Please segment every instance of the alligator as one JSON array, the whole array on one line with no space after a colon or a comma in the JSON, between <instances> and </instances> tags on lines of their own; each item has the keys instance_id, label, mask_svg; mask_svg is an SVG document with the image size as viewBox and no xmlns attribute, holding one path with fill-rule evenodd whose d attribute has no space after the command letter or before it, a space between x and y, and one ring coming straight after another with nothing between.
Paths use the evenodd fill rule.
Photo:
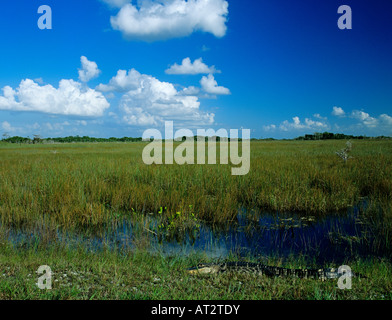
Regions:
<instances>
[{"instance_id":1,"label":"alligator","mask_svg":"<svg viewBox=\"0 0 392 320\"><path fill-rule=\"evenodd\" d=\"M339 278L343 275L347 277L361 277L366 278L362 275L352 273L354 272L344 270L340 271L334 268L324 269L291 269L266 265L257 263L241 262L223 262L219 263L214 263L200 264L187 270L189 274L195 275L200 274L236 273L251 274L260 276L264 275L270 277L291 277L315 279L319 279L324 281L327 279L334 279Z\"/></svg>"}]
</instances>

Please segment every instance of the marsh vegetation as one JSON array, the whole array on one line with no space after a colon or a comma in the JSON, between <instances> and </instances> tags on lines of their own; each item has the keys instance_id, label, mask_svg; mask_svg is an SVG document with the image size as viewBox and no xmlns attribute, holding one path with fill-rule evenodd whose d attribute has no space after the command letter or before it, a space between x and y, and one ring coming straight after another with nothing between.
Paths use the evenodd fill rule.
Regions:
<instances>
[{"instance_id":1,"label":"marsh vegetation","mask_svg":"<svg viewBox=\"0 0 392 320\"><path fill-rule=\"evenodd\" d=\"M153 278L168 277L171 269L174 275L173 286L183 292L189 281L180 270L202 259L207 260L217 258L200 251L172 257L159 251L165 243L192 246L205 234L219 234L222 239L230 239L230 232L241 232L248 241L247 252L229 251L222 258L259 260L265 258L266 251L252 252L258 236L261 242L270 241L268 261L286 265L315 265L321 261L302 251L278 251L293 236L303 240L290 242L292 249L302 243L305 247L316 248L319 256L324 254L314 236L304 237L309 230L319 232L332 246L348 248L346 257L330 255L321 263L347 262L356 265L363 274L374 274L379 287L373 289L374 298L391 298L385 293L390 291L392 281L388 271L391 255L392 225L392 145L391 141L363 140L354 141L346 161L335 153L346 147L345 141L324 141L260 141L251 143L251 165L249 174L242 176L231 176L231 166L219 165L145 165L140 157L145 143L87 143L36 145L13 145L0 143L0 271L8 274L7 268L16 268L21 275L31 274L50 251L50 263L72 270L76 264L100 274L106 267L96 270L96 261L105 261L105 265L118 267L123 273L140 271L137 279L149 279L144 286L160 287L158 291L151 295L110 288L104 289L96 298L176 298L176 294L165 293L160 283L154 283ZM260 280L264 288L271 286L277 290L271 298L323 298L331 284L306 284L297 295L288 294L291 283L276 289L276 283ZM13 289L15 284L21 285L22 277L15 273L11 282L1 282L0 297L40 296L40 292L25 288L22 293ZM228 279L223 279L224 285L230 285L240 298L268 298L266 291L255 295ZM72 290L63 288L56 293L62 298L83 298L95 296L92 291L81 291L71 285ZM367 298L363 287L354 293L344 294L332 289L330 298ZM203 294L188 296L192 298L226 297L213 289ZM318 227L322 221L330 221L331 213L335 218L333 228L323 229ZM170 270L151 265L157 259ZM135 263L132 270L126 269L126 259ZM219 280L197 279L205 284ZM123 282L126 288L139 286ZM116 236L108 235L109 230L116 230ZM16 267L17 259L26 261ZM344 223L348 223L355 228L345 228ZM154 267L155 276L147 272ZM148 250L152 244L159 250ZM346 222L337 223L339 217ZM85 286L78 282L79 288Z\"/></svg>"}]
</instances>

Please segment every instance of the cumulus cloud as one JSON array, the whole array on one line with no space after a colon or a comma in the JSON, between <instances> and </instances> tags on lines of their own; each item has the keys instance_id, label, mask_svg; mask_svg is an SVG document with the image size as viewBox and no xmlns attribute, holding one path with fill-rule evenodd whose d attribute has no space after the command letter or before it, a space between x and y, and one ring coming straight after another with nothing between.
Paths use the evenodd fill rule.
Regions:
<instances>
[{"instance_id":1,"label":"cumulus cloud","mask_svg":"<svg viewBox=\"0 0 392 320\"><path fill-rule=\"evenodd\" d=\"M209 67L204 63L203 62L202 58L197 59L192 63L190 58L188 57L184 59L183 58L181 66L176 63L170 67L170 68L165 71L167 74L184 75L208 74L218 73L220 73L220 71L215 69L215 66Z\"/></svg>"},{"instance_id":2,"label":"cumulus cloud","mask_svg":"<svg viewBox=\"0 0 392 320\"><path fill-rule=\"evenodd\" d=\"M314 117L321 120L327 120L327 117L324 117L322 116L318 113L314 114L313 117Z\"/></svg>"},{"instance_id":3,"label":"cumulus cloud","mask_svg":"<svg viewBox=\"0 0 392 320\"><path fill-rule=\"evenodd\" d=\"M8 134L10 135L14 135L15 133L22 134L23 134L29 131L30 130L39 130L41 126L37 123L36 122L33 124L25 124L22 128L21 126L17 126L11 125L12 124L7 121L5 121L0 124L0 129L2 129L3 133L3 137L7 136Z\"/></svg>"},{"instance_id":4,"label":"cumulus cloud","mask_svg":"<svg viewBox=\"0 0 392 320\"><path fill-rule=\"evenodd\" d=\"M61 123L50 123L48 122L44 125L47 130L51 131L55 131L60 132L64 131L64 127L68 127L72 125L67 121L65 121Z\"/></svg>"},{"instance_id":5,"label":"cumulus cloud","mask_svg":"<svg viewBox=\"0 0 392 320\"><path fill-rule=\"evenodd\" d=\"M200 93L200 89L194 86L190 86L185 88L181 91L180 90L180 94L185 95L198 95Z\"/></svg>"},{"instance_id":6,"label":"cumulus cloud","mask_svg":"<svg viewBox=\"0 0 392 320\"><path fill-rule=\"evenodd\" d=\"M297 116L292 118L292 123L287 120L283 121L279 127L279 128L284 131L297 130L319 130L328 129L329 127L327 124L320 121L315 121L308 118L305 118L305 122L301 122L299 117Z\"/></svg>"},{"instance_id":7,"label":"cumulus cloud","mask_svg":"<svg viewBox=\"0 0 392 320\"><path fill-rule=\"evenodd\" d=\"M332 115L341 117L345 116L345 111L340 107L338 107L334 106L333 108Z\"/></svg>"},{"instance_id":8,"label":"cumulus cloud","mask_svg":"<svg viewBox=\"0 0 392 320\"><path fill-rule=\"evenodd\" d=\"M148 79L150 76L140 74L136 69L132 69L128 72L125 70L118 70L117 75L110 80L108 84L99 84L95 89L105 92L113 91L120 92L125 92L139 87L140 83L143 79Z\"/></svg>"},{"instance_id":9,"label":"cumulus cloud","mask_svg":"<svg viewBox=\"0 0 392 320\"><path fill-rule=\"evenodd\" d=\"M63 79L59 83L58 89L49 84L43 85L42 77L35 80L27 79L22 80L16 89L6 86L2 88L3 94L0 94L0 110L23 111L31 111L61 115L84 116L102 116L104 112L110 105L102 93L90 88L85 84L72 80ZM81 56L82 69L79 69L79 78L82 82L86 82L93 78L98 76L100 72L95 62L89 61L86 57Z\"/></svg>"},{"instance_id":10,"label":"cumulus cloud","mask_svg":"<svg viewBox=\"0 0 392 320\"><path fill-rule=\"evenodd\" d=\"M79 69L78 74L79 72L79 77L80 81L85 82L87 82L94 78L98 77L101 72L98 68L97 64L93 61L89 61L85 56L82 56L81 59L82 69Z\"/></svg>"},{"instance_id":11,"label":"cumulus cloud","mask_svg":"<svg viewBox=\"0 0 392 320\"><path fill-rule=\"evenodd\" d=\"M373 135L392 135L392 116L384 113L378 116L373 116L366 112L365 111L355 110L346 113L340 108L336 107L338 114L342 115L342 110L344 113L345 117L343 125L334 123L330 124L327 118L317 113L313 115L314 119L309 118L305 118L305 120L301 120L298 116L293 117L292 120L285 120L278 125L272 124L263 126L264 131L269 132L278 130L286 132L299 132L301 131L307 133L329 131L332 127L335 131L339 131L343 133L352 132L356 132L355 135L362 135L366 134Z\"/></svg>"},{"instance_id":12,"label":"cumulus cloud","mask_svg":"<svg viewBox=\"0 0 392 320\"><path fill-rule=\"evenodd\" d=\"M382 114L377 118L372 116L371 115L363 111L355 110L351 112L351 117L359 121L360 124L370 129L375 129L386 130L390 132L392 132L392 117L386 114Z\"/></svg>"},{"instance_id":13,"label":"cumulus cloud","mask_svg":"<svg viewBox=\"0 0 392 320\"><path fill-rule=\"evenodd\" d=\"M107 4L111 7L118 8L120 8L126 4L132 1L130 0L100 0L103 2Z\"/></svg>"},{"instance_id":14,"label":"cumulus cloud","mask_svg":"<svg viewBox=\"0 0 392 320\"><path fill-rule=\"evenodd\" d=\"M161 81L152 76L143 74L134 69L127 71L123 70L119 70L116 76L111 79L107 85L103 84L99 85L96 89L107 91L115 91L123 94L120 100L119 107L123 114L123 121L130 125L149 126L155 126L163 123L164 121L171 120L183 123L189 122L196 123L200 125L208 125L214 122L214 114L201 111L198 97L191 95L185 95L182 91L178 91L172 83Z\"/></svg>"},{"instance_id":15,"label":"cumulus cloud","mask_svg":"<svg viewBox=\"0 0 392 320\"><path fill-rule=\"evenodd\" d=\"M81 83L70 80L60 80L58 89L50 85L42 86L30 79L26 79L21 81L18 88L14 89L9 86L3 88L3 95L0 95L0 110L25 111L34 111L52 114L84 116L102 116L105 109L109 108L109 104L102 93L89 88L84 87Z\"/></svg>"},{"instance_id":16,"label":"cumulus cloud","mask_svg":"<svg viewBox=\"0 0 392 320\"><path fill-rule=\"evenodd\" d=\"M378 125L378 121L377 119L370 116L369 114L362 111L354 110L351 115L354 118L362 122L366 127L373 128L377 126Z\"/></svg>"},{"instance_id":17,"label":"cumulus cloud","mask_svg":"<svg viewBox=\"0 0 392 320\"><path fill-rule=\"evenodd\" d=\"M366 119L370 118L370 115L369 114L362 111L361 111L356 110L352 111L352 117L361 121L365 121Z\"/></svg>"},{"instance_id":18,"label":"cumulus cloud","mask_svg":"<svg viewBox=\"0 0 392 320\"><path fill-rule=\"evenodd\" d=\"M44 83L43 79L44 78L41 77L33 79L35 82L41 85L45 84Z\"/></svg>"},{"instance_id":19,"label":"cumulus cloud","mask_svg":"<svg viewBox=\"0 0 392 320\"><path fill-rule=\"evenodd\" d=\"M392 128L392 117L386 114L382 114L381 116L380 114L380 118L379 116L381 122L386 125L391 126L391 130Z\"/></svg>"},{"instance_id":20,"label":"cumulus cloud","mask_svg":"<svg viewBox=\"0 0 392 320\"><path fill-rule=\"evenodd\" d=\"M392 126L392 117L386 114L382 114L378 117L371 116L369 113L359 110L354 110L350 113L346 113L342 108L338 107L333 107L332 114L336 116L343 117L347 116L352 119L354 119L358 121L357 125L362 126L368 129L374 129L379 128L377 129L383 130L388 129L388 126Z\"/></svg>"},{"instance_id":21,"label":"cumulus cloud","mask_svg":"<svg viewBox=\"0 0 392 320\"><path fill-rule=\"evenodd\" d=\"M74 122L78 125L85 126L87 126L87 121L83 120L77 120Z\"/></svg>"},{"instance_id":22,"label":"cumulus cloud","mask_svg":"<svg viewBox=\"0 0 392 320\"><path fill-rule=\"evenodd\" d=\"M4 131L6 132L10 132L14 131L14 129L9 122L5 121L3 122L2 122L1 126Z\"/></svg>"},{"instance_id":23,"label":"cumulus cloud","mask_svg":"<svg viewBox=\"0 0 392 320\"><path fill-rule=\"evenodd\" d=\"M113 29L121 31L126 38L147 41L163 40L188 36L196 31L201 31L210 33L217 37L223 37L226 33L226 23L228 12L228 2L225 0L159 0L156 1L146 0L144 1L139 1L137 6L131 3L127 3L123 5L117 15L111 17L111 24ZM123 1L105 0L107 2L119 5Z\"/></svg>"},{"instance_id":24,"label":"cumulus cloud","mask_svg":"<svg viewBox=\"0 0 392 320\"><path fill-rule=\"evenodd\" d=\"M231 94L229 89L222 86L218 86L217 82L212 74L210 74L206 77L204 75L200 81L201 86L204 91L210 94L219 95L227 95Z\"/></svg>"},{"instance_id":25,"label":"cumulus cloud","mask_svg":"<svg viewBox=\"0 0 392 320\"><path fill-rule=\"evenodd\" d=\"M266 131L272 131L276 130L276 125L274 124L269 125L263 126L263 129Z\"/></svg>"}]
</instances>

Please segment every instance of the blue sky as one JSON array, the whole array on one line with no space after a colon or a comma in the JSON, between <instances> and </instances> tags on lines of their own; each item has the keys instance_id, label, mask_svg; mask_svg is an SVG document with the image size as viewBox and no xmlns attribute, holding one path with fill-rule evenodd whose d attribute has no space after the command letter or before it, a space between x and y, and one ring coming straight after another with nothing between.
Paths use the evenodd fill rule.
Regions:
<instances>
[{"instance_id":1,"label":"blue sky","mask_svg":"<svg viewBox=\"0 0 392 320\"><path fill-rule=\"evenodd\" d=\"M1 2L0 19L1 50L0 55L0 134L49 137L73 135L104 137L140 136L148 128L163 129L165 121L173 120L176 128L200 128L251 129L251 137L291 138L308 133L328 131L367 136L392 135L392 4L387 1L333 0L314 1L308 0L160 0L129 1L125 0L5 0ZM352 30L339 30L337 23L340 16L337 11L340 5L349 5L352 10ZM41 5L49 5L52 11L52 30L40 30L36 22L43 15L36 12Z\"/></svg>"}]
</instances>

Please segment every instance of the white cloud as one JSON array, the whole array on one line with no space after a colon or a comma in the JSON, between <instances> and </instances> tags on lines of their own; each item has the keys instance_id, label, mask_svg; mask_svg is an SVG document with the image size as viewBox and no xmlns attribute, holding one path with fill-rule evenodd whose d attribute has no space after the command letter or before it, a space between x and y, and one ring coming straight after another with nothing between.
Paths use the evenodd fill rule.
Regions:
<instances>
[{"instance_id":1,"label":"white cloud","mask_svg":"<svg viewBox=\"0 0 392 320\"><path fill-rule=\"evenodd\" d=\"M209 74L208 77L204 76L202 78L200 81L203 90L208 93L218 95L227 95L231 94L229 89L222 86L217 86L217 82L212 74Z\"/></svg>"},{"instance_id":2,"label":"white cloud","mask_svg":"<svg viewBox=\"0 0 392 320\"><path fill-rule=\"evenodd\" d=\"M75 121L76 125L87 126L87 121L83 120L77 120Z\"/></svg>"},{"instance_id":3,"label":"white cloud","mask_svg":"<svg viewBox=\"0 0 392 320\"><path fill-rule=\"evenodd\" d=\"M358 120L359 122L356 126L362 126L368 129L372 129L373 131L377 128L380 132L384 132L384 129L388 131L388 127L392 126L392 117L386 114L381 114L378 118L372 116L368 113L363 111L358 110L354 110L349 114L348 114L350 118ZM341 117L345 117L346 115L345 111L339 107L333 107L332 115ZM343 128L338 127L341 129Z\"/></svg>"},{"instance_id":4,"label":"white cloud","mask_svg":"<svg viewBox=\"0 0 392 320\"><path fill-rule=\"evenodd\" d=\"M180 92L182 95L198 95L200 91L200 89L194 86L190 86L185 88Z\"/></svg>"},{"instance_id":5,"label":"white cloud","mask_svg":"<svg viewBox=\"0 0 392 320\"><path fill-rule=\"evenodd\" d=\"M357 119L363 121L369 118L370 116L369 114L362 111L354 110L352 113L352 117Z\"/></svg>"},{"instance_id":6,"label":"white cloud","mask_svg":"<svg viewBox=\"0 0 392 320\"><path fill-rule=\"evenodd\" d=\"M111 24L113 29L121 31L126 38L147 41L164 40L168 39L188 36L196 31L201 31L211 33L217 37L223 37L227 31L226 23L228 12L228 2L225 0L163 0L154 1L147 0L143 1L139 1L137 6L131 3L127 3L123 5L117 15L111 17ZM105 1L114 4L118 2L107 0ZM118 4L122 3L119 0Z\"/></svg>"},{"instance_id":7,"label":"white cloud","mask_svg":"<svg viewBox=\"0 0 392 320\"><path fill-rule=\"evenodd\" d=\"M39 130L41 126L37 123L36 122L33 124L26 124L22 127L17 127L12 125L7 121L5 121L1 123L0 128L2 129L4 134L8 134L12 135L19 134L23 134L27 132L29 130Z\"/></svg>"},{"instance_id":8,"label":"white cloud","mask_svg":"<svg viewBox=\"0 0 392 320\"><path fill-rule=\"evenodd\" d=\"M200 125L208 125L214 122L214 114L201 111L198 97L191 95L185 95L183 91L178 91L172 83L167 82L163 82L149 75L141 74L136 69L132 69L127 72L123 70L119 70L116 76L111 79L108 85L101 84L96 88L105 91L114 91L123 93L121 98L119 107L123 114L123 121L131 125L148 126L155 126L161 124L167 120L172 120L180 123L196 123Z\"/></svg>"},{"instance_id":9,"label":"white cloud","mask_svg":"<svg viewBox=\"0 0 392 320\"><path fill-rule=\"evenodd\" d=\"M30 126L32 129L36 130L40 129L41 126L36 122L34 124Z\"/></svg>"},{"instance_id":10,"label":"white cloud","mask_svg":"<svg viewBox=\"0 0 392 320\"><path fill-rule=\"evenodd\" d=\"M176 63L170 67L170 68L165 71L167 74L186 75L207 74L220 73L220 71L215 69L215 66L209 67L204 63L203 64L202 58L197 59L192 63L190 58L189 57L182 59L182 63L183 64L179 65Z\"/></svg>"},{"instance_id":11,"label":"white cloud","mask_svg":"<svg viewBox=\"0 0 392 320\"><path fill-rule=\"evenodd\" d=\"M67 121L65 121L61 123L48 123L50 122L45 123L45 126L47 130L51 131L55 131L60 132L64 131L64 127L68 127L72 125Z\"/></svg>"},{"instance_id":12,"label":"white cloud","mask_svg":"<svg viewBox=\"0 0 392 320\"><path fill-rule=\"evenodd\" d=\"M115 119L118 119L118 115L117 114L113 112L109 112L108 115L109 116Z\"/></svg>"},{"instance_id":13,"label":"white cloud","mask_svg":"<svg viewBox=\"0 0 392 320\"><path fill-rule=\"evenodd\" d=\"M34 111L52 114L84 116L102 116L103 112L110 106L106 99L101 93L89 88L84 87L81 83L70 80L61 80L59 84L59 88L55 88L51 85L46 85L42 86L30 79L21 80L19 87L15 90L7 85L3 89L3 96L0 95L0 110L25 111Z\"/></svg>"},{"instance_id":14,"label":"white cloud","mask_svg":"<svg viewBox=\"0 0 392 320\"><path fill-rule=\"evenodd\" d=\"M8 133L14 131L14 129L9 122L5 121L3 121L1 126L4 131Z\"/></svg>"},{"instance_id":15,"label":"white cloud","mask_svg":"<svg viewBox=\"0 0 392 320\"><path fill-rule=\"evenodd\" d=\"M314 121L310 119L306 118L305 121L305 123L306 127L311 128L328 128L328 125L322 122L318 121Z\"/></svg>"},{"instance_id":16,"label":"white cloud","mask_svg":"<svg viewBox=\"0 0 392 320\"><path fill-rule=\"evenodd\" d=\"M98 68L97 64L93 61L89 61L85 56L82 56L81 59L82 69L79 69L78 74L79 72L79 77L80 81L85 82L87 82L94 78L98 77L101 72Z\"/></svg>"},{"instance_id":17,"label":"white cloud","mask_svg":"<svg viewBox=\"0 0 392 320\"><path fill-rule=\"evenodd\" d=\"M270 124L272 125L263 126L263 129L266 131L272 131L276 130L276 125L274 124Z\"/></svg>"},{"instance_id":18,"label":"white cloud","mask_svg":"<svg viewBox=\"0 0 392 320\"><path fill-rule=\"evenodd\" d=\"M392 117L386 114L382 114L377 118L371 116L367 113L363 111L355 110L351 112L351 117L358 120L361 124L370 129L375 129L382 130L382 132L385 132L385 130L390 133L392 129Z\"/></svg>"},{"instance_id":19,"label":"white cloud","mask_svg":"<svg viewBox=\"0 0 392 320\"><path fill-rule=\"evenodd\" d=\"M55 131L56 133L67 134L71 133L72 132L80 132L81 128L82 127L86 127L90 124L96 124L103 123L98 120L89 120L89 122L88 122L84 120L74 120L66 121L68 120L61 122L47 122L42 125L42 128L46 130L47 131Z\"/></svg>"},{"instance_id":20,"label":"white cloud","mask_svg":"<svg viewBox=\"0 0 392 320\"><path fill-rule=\"evenodd\" d=\"M378 121L377 119L370 116L369 114L362 111L354 110L351 116L356 119L362 122L366 127L373 128L377 126L378 125Z\"/></svg>"},{"instance_id":21,"label":"white cloud","mask_svg":"<svg viewBox=\"0 0 392 320\"><path fill-rule=\"evenodd\" d=\"M314 117L321 120L327 120L327 117L324 117L322 116L318 113L314 114L313 117Z\"/></svg>"},{"instance_id":22,"label":"white cloud","mask_svg":"<svg viewBox=\"0 0 392 320\"><path fill-rule=\"evenodd\" d=\"M120 8L126 4L132 1L130 0L100 0L107 4L111 7Z\"/></svg>"},{"instance_id":23,"label":"white cloud","mask_svg":"<svg viewBox=\"0 0 392 320\"><path fill-rule=\"evenodd\" d=\"M4 133L7 133L11 135L20 134L26 134L27 132L36 131L41 129L41 126L36 122L32 124L25 124L22 126L14 126L9 123L10 122L4 121L5 122L1 123L0 128L3 129Z\"/></svg>"},{"instance_id":24,"label":"white cloud","mask_svg":"<svg viewBox=\"0 0 392 320\"><path fill-rule=\"evenodd\" d=\"M290 129L303 129L305 126L303 124L302 125L298 116L292 118L293 120L293 122L291 123L287 120L286 120L280 125L280 129L286 131L287 131Z\"/></svg>"},{"instance_id":25,"label":"white cloud","mask_svg":"<svg viewBox=\"0 0 392 320\"><path fill-rule=\"evenodd\" d=\"M270 132L278 129L285 132L301 132L308 133L329 131L332 127L334 131L339 131L343 133L349 133L357 135L371 135L375 136L380 135L392 135L392 116L386 114L382 114L378 116L373 116L363 111L355 110L349 113L344 113L346 116L346 120L344 125L333 123L330 124L327 118L323 117L316 113L312 116L318 120L314 120L306 117L303 121L297 116L292 118L292 121L286 120L277 126L273 124L263 126L263 131Z\"/></svg>"},{"instance_id":26,"label":"white cloud","mask_svg":"<svg viewBox=\"0 0 392 320\"><path fill-rule=\"evenodd\" d=\"M340 107L338 107L334 106L333 108L332 115L341 117L345 116L345 111Z\"/></svg>"},{"instance_id":27,"label":"white cloud","mask_svg":"<svg viewBox=\"0 0 392 320\"><path fill-rule=\"evenodd\" d=\"M392 117L386 114L381 114L379 118L380 118L381 122L387 125L392 127Z\"/></svg>"},{"instance_id":28,"label":"white cloud","mask_svg":"<svg viewBox=\"0 0 392 320\"><path fill-rule=\"evenodd\" d=\"M41 85L45 84L44 83L43 79L41 78L43 77L40 77L32 80L36 81L35 82Z\"/></svg>"},{"instance_id":29,"label":"white cloud","mask_svg":"<svg viewBox=\"0 0 392 320\"><path fill-rule=\"evenodd\" d=\"M0 94L0 110L23 111L30 111L61 115L86 116L102 116L104 112L110 105L102 93L90 88L85 84L71 80L62 79L59 83L59 87L56 88L49 84L43 85L42 77L35 80L27 79L22 80L16 90L9 86L2 87L3 95ZM90 61L82 55L81 59L82 67L79 71L79 77L81 81L86 82L99 75L100 71L95 62Z\"/></svg>"},{"instance_id":30,"label":"white cloud","mask_svg":"<svg viewBox=\"0 0 392 320\"><path fill-rule=\"evenodd\" d=\"M111 79L108 85L102 84L98 85L95 89L105 92L113 91L120 92L125 92L129 90L138 88L142 79L148 79L150 76L140 74L137 70L132 69L128 72L125 70L118 70L117 75Z\"/></svg>"},{"instance_id":31,"label":"white cloud","mask_svg":"<svg viewBox=\"0 0 392 320\"><path fill-rule=\"evenodd\" d=\"M287 120L283 121L279 127L280 129L284 131L297 130L322 130L330 128L327 124L319 121L315 121L308 118L305 118L305 122L303 123L301 122L299 117L298 116L291 118L293 119L292 123Z\"/></svg>"}]
</instances>

